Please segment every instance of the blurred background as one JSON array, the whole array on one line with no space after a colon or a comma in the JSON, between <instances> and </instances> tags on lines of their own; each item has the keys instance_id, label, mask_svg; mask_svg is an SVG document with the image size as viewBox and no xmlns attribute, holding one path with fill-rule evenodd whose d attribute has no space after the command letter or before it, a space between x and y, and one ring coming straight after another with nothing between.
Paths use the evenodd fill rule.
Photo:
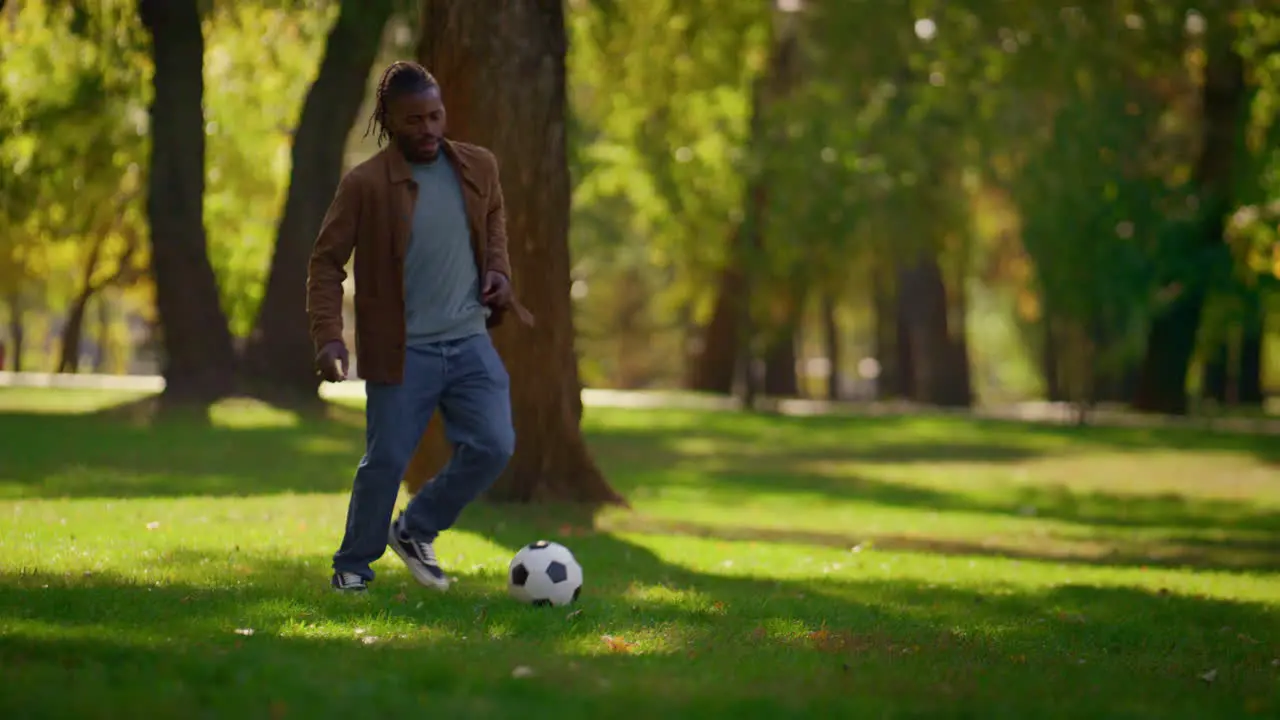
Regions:
<instances>
[{"instance_id":1,"label":"blurred background","mask_svg":"<svg viewBox=\"0 0 1280 720\"><path fill-rule=\"evenodd\" d=\"M1280 93L1280 6L1268 0L1118 0L1069 3L1046 0L567 0L560 8L567 45L565 116L571 205L567 238L550 240L570 261L569 297L581 383L590 388L693 391L724 396L898 402L962 408L1040 402L1121 407L1156 413L1262 413L1280 389ZM0 336L4 371L154 376L170 368L202 381L199 360L316 390L308 359L272 363L289 350L270 328L299 325L306 254L340 173L378 150L367 125L380 72L392 60L430 57L423 31L443 3L378 0L205 0L197 2L11 0L0 4ZM195 331L165 337L162 307ZM474 23L443 39L465 44ZM536 78L539 65L504 66Z\"/></svg>"}]
</instances>

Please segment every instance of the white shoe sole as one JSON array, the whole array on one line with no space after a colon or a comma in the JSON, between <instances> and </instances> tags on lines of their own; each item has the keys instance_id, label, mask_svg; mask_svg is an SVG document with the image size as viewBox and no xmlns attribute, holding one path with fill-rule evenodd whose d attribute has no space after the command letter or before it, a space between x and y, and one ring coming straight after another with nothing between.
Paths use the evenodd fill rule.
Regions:
<instances>
[{"instance_id":1,"label":"white shoe sole","mask_svg":"<svg viewBox=\"0 0 1280 720\"><path fill-rule=\"evenodd\" d=\"M449 589L449 583L447 579L442 580L437 578L424 568L420 566L416 558L412 558L405 552L395 536L394 524L389 531L388 544L401 559L414 577L422 585L442 591Z\"/></svg>"}]
</instances>

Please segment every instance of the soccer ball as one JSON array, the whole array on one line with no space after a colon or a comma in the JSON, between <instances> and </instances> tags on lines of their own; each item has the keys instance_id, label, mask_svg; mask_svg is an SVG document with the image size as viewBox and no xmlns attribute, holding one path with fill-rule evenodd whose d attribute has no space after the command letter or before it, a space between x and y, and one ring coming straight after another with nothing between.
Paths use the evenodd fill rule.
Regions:
<instances>
[{"instance_id":1,"label":"soccer ball","mask_svg":"<svg viewBox=\"0 0 1280 720\"><path fill-rule=\"evenodd\" d=\"M561 606L570 604L578 599L583 583L583 569L568 549L562 545L544 540L539 540L520 549L510 562L508 576L508 589L510 594L519 601L537 606Z\"/></svg>"}]
</instances>

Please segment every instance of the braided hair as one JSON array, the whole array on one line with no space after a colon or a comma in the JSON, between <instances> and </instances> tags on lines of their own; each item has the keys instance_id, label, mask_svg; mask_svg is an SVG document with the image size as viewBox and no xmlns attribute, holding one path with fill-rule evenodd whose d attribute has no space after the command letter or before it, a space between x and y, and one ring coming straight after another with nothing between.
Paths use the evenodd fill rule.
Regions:
<instances>
[{"instance_id":1,"label":"braided hair","mask_svg":"<svg viewBox=\"0 0 1280 720\"><path fill-rule=\"evenodd\" d=\"M376 137L379 148L391 136L386 124L388 99L424 91L439 86L433 75L420 64L409 61L397 61L388 66L382 75L376 90L376 103L365 133L366 138L376 125L377 131Z\"/></svg>"}]
</instances>

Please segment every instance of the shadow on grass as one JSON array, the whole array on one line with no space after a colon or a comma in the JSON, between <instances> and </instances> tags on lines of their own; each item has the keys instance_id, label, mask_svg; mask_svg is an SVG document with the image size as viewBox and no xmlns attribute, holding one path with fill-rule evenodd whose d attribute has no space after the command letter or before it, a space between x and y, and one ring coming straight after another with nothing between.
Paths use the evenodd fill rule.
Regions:
<instances>
[{"instance_id":1,"label":"shadow on grass","mask_svg":"<svg viewBox=\"0 0 1280 720\"><path fill-rule=\"evenodd\" d=\"M333 405L322 419L279 413L262 415L263 424L241 427L214 424L193 418L153 422L137 421L119 408L88 414L50 414L22 413L0 414L0 437L7 438L3 464L0 468L0 497L158 497L264 495L289 492L333 492L348 489L365 440L363 412Z\"/></svg>"},{"instance_id":2,"label":"shadow on grass","mask_svg":"<svg viewBox=\"0 0 1280 720\"><path fill-rule=\"evenodd\" d=\"M833 500L937 512L961 512L1012 517L1034 509L1035 517L1103 528L1166 528L1188 532L1215 529L1261 533L1263 542L1280 541L1280 512L1239 501L1072 490L1061 486L1028 486L999 499L853 475L844 470L827 474L802 469L824 459L861 463L920 461L1010 462L1044 453L1081 453L1108 444L1139 448L1173 434L1197 437L1203 446L1219 442L1243 451L1249 445L1239 436L1204 437L1186 432L1042 427L994 421L913 420L906 418L770 418L723 413L612 411L587 424L589 442L615 485L629 497L681 486L709 492L710 501L731 511L736 502L773 494L810 494ZM148 423L141 415L146 405L128 404L86 414L0 413L0 435L9 441L0 471L0 498L235 496L346 491L363 447L363 411L331 403L322 418L253 409L239 416L233 407L215 423L180 418ZM1222 553L1202 548L1181 553L1181 557L1215 563Z\"/></svg>"},{"instance_id":3,"label":"shadow on grass","mask_svg":"<svg viewBox=\"0 0 1280 720\"><path fill-rule=\"evenodd\" d=\"M718 503L731 510L737 503L757 501L761 496L814 495L841 501L930 512L954 512L1063 521L1086 526L1119 529L1168 528L1192 531L1216 529L1266 534L1280 544L1280 511L1241 500L1189 497L1173 493L1148 494L1077 490L1060 485L1023 486L1001 498L976 496L918 485L880 480L845 473L831 474L787 472L780 469L763 470L746 465L737 470L700 470L688 473L644 469L626 464L610 474L624 495L642 497L662 490L679 487L709 491ZM601 456L607 472L612 469L609 456ZM662 478L661 486L655 486L654 478Z\"/></svg>"},{"instance_id":4,"label":"shadow on grass","mask_svg":"<svg viewBox=\"0 0 1280 720\"><path fill-rule=\"evenodd\" d=\"M727 449L791 451L798 444L800 458L817 447L817 458L833 456L856 462L1009 462L1051 455L1068 455L1102 451L1141 452L1178 450L1213 453L1220 452L1250 455L1265 462L1280 463L1280 444L1274 435L1173 427L1114 427L1074 426L984 418L968 418L938 415L844 416L787 416L737 413L732 411L646 410L619 410L592 408L585 414L585 426L605 440L630 441L638 436L666 443L718 442ZM616 420L620 411L635 415L623 423Z\"/></svg>"},{"instance_id":5,"label":"shadow on grass","mask_svg":"<svg viewBox=\"0 0 1280 720\"><path fill-rule=\"evenodd\" d=\"M41 573L0 575L0 659L5 668L0 705L18 713L70 708L79 696L101 704L133 699L139 712L248 711L256 715L281 702L292 714L421 707L467 711L469 717L557 712L562 716L592 715L611 708L625 717L675 713L686 718L745 711L746 716L795 716L828 710L966 713L1025 717L1052 707L1080 714L1113 710L1192 718L1236 714L1250 701L1268 702L1274 671L1269 667L1276 630L1273 607L1117 587L1069 586L1024 590L988 585L981 590L897 580L780 580L711 574L672 564L640 545L602 531L571 540L589 578L578 615L517 605L503 596L502 578L492 570L466 575L456 592L434 595L390 573L364 598L339 597L327 592L325 563L318 557L308 564L248 556L229 564L225 556L178 551L163 560L177 568L210 567L201 583L142 584L111 575L69 576ZM474 514L467 527L513 549L545 529L514 511L506 522L487 512ZM594 654L604 633L643 643L638 654ZM542 679L524 684L509 677L516 664L536 667ZM1207 692L1196 676L1216 668L1215 692ZM253 628L253 636L236 635L236 628Z\"/></svg>"},{"instance_id":6,"label":"shadow on grass","mask_svg":"<svg viewBox=\"0 0 1280 720\"><path fill-rule=\"evenodd\" d=\"M786 528L750 527L648 518L632 515L609 521L606 526L609 531L651 533L727 541L799 544L846 550L859 546L880 550L938 555L1000 558L1103 567L1182 568L1258 573L1280 572L1280 538L1258 540L1222 539L1178 536L1145 541L1124 539L1111 536L1089 537L1050 535L1043 537L997 537L982 539L849 531L835 532Z\"/></svg>"}]
</instances>

